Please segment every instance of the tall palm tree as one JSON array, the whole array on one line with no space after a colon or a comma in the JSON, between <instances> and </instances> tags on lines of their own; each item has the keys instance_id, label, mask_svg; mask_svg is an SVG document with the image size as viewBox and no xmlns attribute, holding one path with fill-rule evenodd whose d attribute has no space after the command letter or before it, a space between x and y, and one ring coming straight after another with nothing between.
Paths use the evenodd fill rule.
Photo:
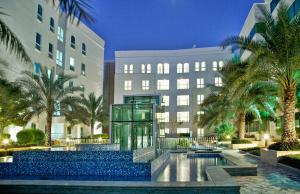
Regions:
<instances>
[{"instance_id":1,"label":"tall palm tree","mask_svg":"<svg viewBox=\"0 0 300 194\"><path fill-rule=\"evenodd\" d=\"M297 143L297 139L295 127L295 114L296 92L296 87L299 83L300 79L300 75L299 71L300 65L299 61L300 59L300 16L299 14L292 18L290 16L288 10L288 6L282 3L279 7L277 17L273 16L271 12L266 9L261 9L262 15L259 21L263 24L264 29L257 33L261 36L261 40L253 40L249 38L236 36L229 38L223 42L223 46L233 45L238 46L241 50L245 50L251 52L251 58L250 56L251 64L247 70L247 77L250 78L256 75L258 72L264 74L265 77L274 82L280 87L281 101L283 105L283 116L284 124L282 138L282 144L287 145L292 145Z\"/></svg>"},{"instance_id":2,"label":"tall palm tree","mask_svg":"<svg viewBox=\"0 0 300 194\"><path fill-rule=\"evenodd\" d=\"M23 120L31 120L34 116L38 116L42 114L46 114L46 121L45 132L46 138L45 145L50 147L51 143L51 134L52 120L54 113L60 115L72 111L72 108L78 100L77 94L75 93L81 89L78 87L65 86L70 80L74 79L74 76L60 74L56 76L52 73L49 73L47 68L43 67L40 72L40 75L36 75L31 72L27 71L24 72L24 76L17 81L28 98L27 99L30 103L27 110L23 115Z\"/></svg>"},{"instance_id":3,"label":"tall palm tree","mask_svg":"<svg viewBox=\"0 0 300 194\"><path fill-rule=\"evenodd\" d=\"M1 17L8 17L10 16L3 11L3 7L0 7L0 44L3 44L6 48L8 50L12 53L13 53L22 61L26 63L31 63L31 60L24 47L22 43L17 36L9 27L4 21ZM92 16L88 13L88 9L92 8L91 7L88 1L89 0L56 0L52 0L52 4L55 5L57 1L58 1L58 6L62 11L62 12L66 13L68 18L70 18L70 19L72 23L76 17L77 19L77 25L83 20L87 22L93 22L94 20ZM48 2L50 0L44 0Z\"/></svg>"},{"instance_id":4,"label":"tall palm tree","mask_svg":"<svg viewBox=\"0 0 300 194\"><path fill-rule=\"evenodd\" d=\"M106 110L104 108L103 99L102 95L97 97L94 93L90 93L87 97L82 94L78 105L80 106L75 106L74 108L78 114L77 117L80 120L85 124L90 126L91 132L91 137L93 137L95 124L98 120L102 126L106 126L108 122L108 114Z\"/></svg>"}]
</instances>

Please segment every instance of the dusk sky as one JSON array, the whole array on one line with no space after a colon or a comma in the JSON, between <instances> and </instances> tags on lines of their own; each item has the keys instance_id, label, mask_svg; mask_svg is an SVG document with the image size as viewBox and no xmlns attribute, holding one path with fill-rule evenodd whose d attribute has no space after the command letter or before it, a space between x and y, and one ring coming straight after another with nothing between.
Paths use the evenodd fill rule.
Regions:
<instances>
[{"instance_id":1,"label":"dusk sky","mask_svg":"<svg viewBox=\"0 0 300 194\"><path fill-rule=\"evenodd\" d=\"M96 22L92 24L88 24L94 31L106 41L105 52L105 59L110 60L114 59L114 51L119 50L150 50L178 49L191 48L195 45L199 47L219 46L220 42L230 35L238 35L253 3L260 3L264 0L90 0L93 7L92 14L95 18Z\"/></svg>"}]
</instances>

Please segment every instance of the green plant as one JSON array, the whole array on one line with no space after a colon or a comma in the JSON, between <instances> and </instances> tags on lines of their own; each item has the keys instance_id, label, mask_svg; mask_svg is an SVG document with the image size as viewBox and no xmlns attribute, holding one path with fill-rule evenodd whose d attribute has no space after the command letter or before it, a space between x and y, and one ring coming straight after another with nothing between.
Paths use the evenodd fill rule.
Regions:
<instances>
[{"instance_id":1,"label":"green plant","mask_svg":"<svg viewBox=\"0 0 300 194\"><path fill-rule=\"evenodd\" d=\"M230 139L234 135L235 131L234 127L230 124L228 123L224 123L222 124L218 127L215 130L217 134L219 140L226 140Z\"/></svg>"},{"instance_id":2,"label":"green plant","mask_svg":"<svg viewBox=\"0 0 300 194\"><path fill-rule=\"evenodd\" d=\"M96 134L98 135L93 135L93 138L97 139L101 138L102 139L109 139L109 135L107 134ZM88 135L88 138L92 138L91 134L89 137Z\"/></svg>"},{"instance_id":3,"label":"green plant","mask_svg":"<svg viewBox=\"0 0 300 194\"><path fill-rule=\"evenodd\" d=\"M300 143L298 142L279 142L274 144L273 144L268 147L268 149L280 151L299 151L300 149Z\"/></svg>"},{"instance_id":4,"label":"green plant","mask_svg":"<svg viewBox=\"0 0 300 194\"><path fill-rule=\"evenodd\" d=\"M249 148L241 149L241 151L247 152L254 155L259 156L260 156L260 148L259 147L255 147L253 148Z\"/></svg>"},{"instance_id":5,"label":"green plant","mask_svg":"<svg viewBox=\"0 0 300 194\"><path fill-rule=\"evenodd\" d=\"M17 133L17 140L18 144L24 145L28 144L39 145L43 145L45 142L45 135L43 131L36 129L24 129Z\"/></svg>"},{"instance_id":6,"label":"green plant","mask_svg":"<svg viewBox=\"0 0 300 194\"><path fill-rule=\"evenodd\" d=\"M178 145L182 147L187 148L189 147L189 143L187 139L179 139Z\"/></svg>"},{"instance_id":7,"label":"green plant","mask_svg":"<svg viewBox=\"0 0 300 194\"><path fill-rule=\"evenodd\" d=\"M3 133L1 136L1 139L10 139L11 135L10 137L10 134L6 133Z\"/></svg>"},{"instance_id":8,"label":"green plant","mask_svg":"<svg viewBox=\"0 0 300 194\"><path fill-rule=\"evenodd\" d=\"M232 144L251 144L252 142L252 141L244 139L232 139Z\"/></svg>"},{"instance_id":9,"label":"green plant","mask_svg":"<svg viewBox=\"0 0 300 194\"><path fill-rule=\"evenodd\" d=\"M279 158L279 162L293 167L296 168L300 169L300 155L287 155L289 156L284 156Z\"/></svg>"},{"instance_id":10,"label":"green plant","mask_svg":"<svg viewBox=\"0 0 300 194\"><path fill-rule=\"evenodd\" d=\"M254 134L248 135L250 134L245 134L245 138L255 138L255 135Z\"/></svg>"}]
</instances>

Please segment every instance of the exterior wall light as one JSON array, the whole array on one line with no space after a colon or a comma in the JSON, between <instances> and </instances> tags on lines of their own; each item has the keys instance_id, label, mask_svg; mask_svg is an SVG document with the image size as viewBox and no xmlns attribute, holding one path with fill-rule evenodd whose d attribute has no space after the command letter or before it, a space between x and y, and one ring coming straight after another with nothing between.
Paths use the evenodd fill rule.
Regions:
<instances>
[{"instance_id":1,"label":"exterior wall light","mask_svg":"<svg viewBox=\"0 0 300 194\"><path fill-rule=\"evenodd\" d=\"M8 145L9 143L9 139L5 139L1 142L5 145Z\"/></svg>"}]
</instances>

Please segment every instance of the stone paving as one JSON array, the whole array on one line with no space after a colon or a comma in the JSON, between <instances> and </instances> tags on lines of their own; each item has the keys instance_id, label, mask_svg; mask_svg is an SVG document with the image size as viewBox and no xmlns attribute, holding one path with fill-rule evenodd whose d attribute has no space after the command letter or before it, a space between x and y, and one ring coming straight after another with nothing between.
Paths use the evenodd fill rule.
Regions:
<instances>
[{"instance_id":1,"label":"stone paving","mask_svg":"<svg viewBox=\"0 0 300 194\"><path fill-rule=\"evenodd\" d=\"M269 165L262 162L257 159L247 157L246 160L251 163L258 165L258 176L251 176L235 177L235 179L241 186L241 194L300 194L300 171L294 171L284 167L274 167Z\"/></svg>"}]
</instances>

